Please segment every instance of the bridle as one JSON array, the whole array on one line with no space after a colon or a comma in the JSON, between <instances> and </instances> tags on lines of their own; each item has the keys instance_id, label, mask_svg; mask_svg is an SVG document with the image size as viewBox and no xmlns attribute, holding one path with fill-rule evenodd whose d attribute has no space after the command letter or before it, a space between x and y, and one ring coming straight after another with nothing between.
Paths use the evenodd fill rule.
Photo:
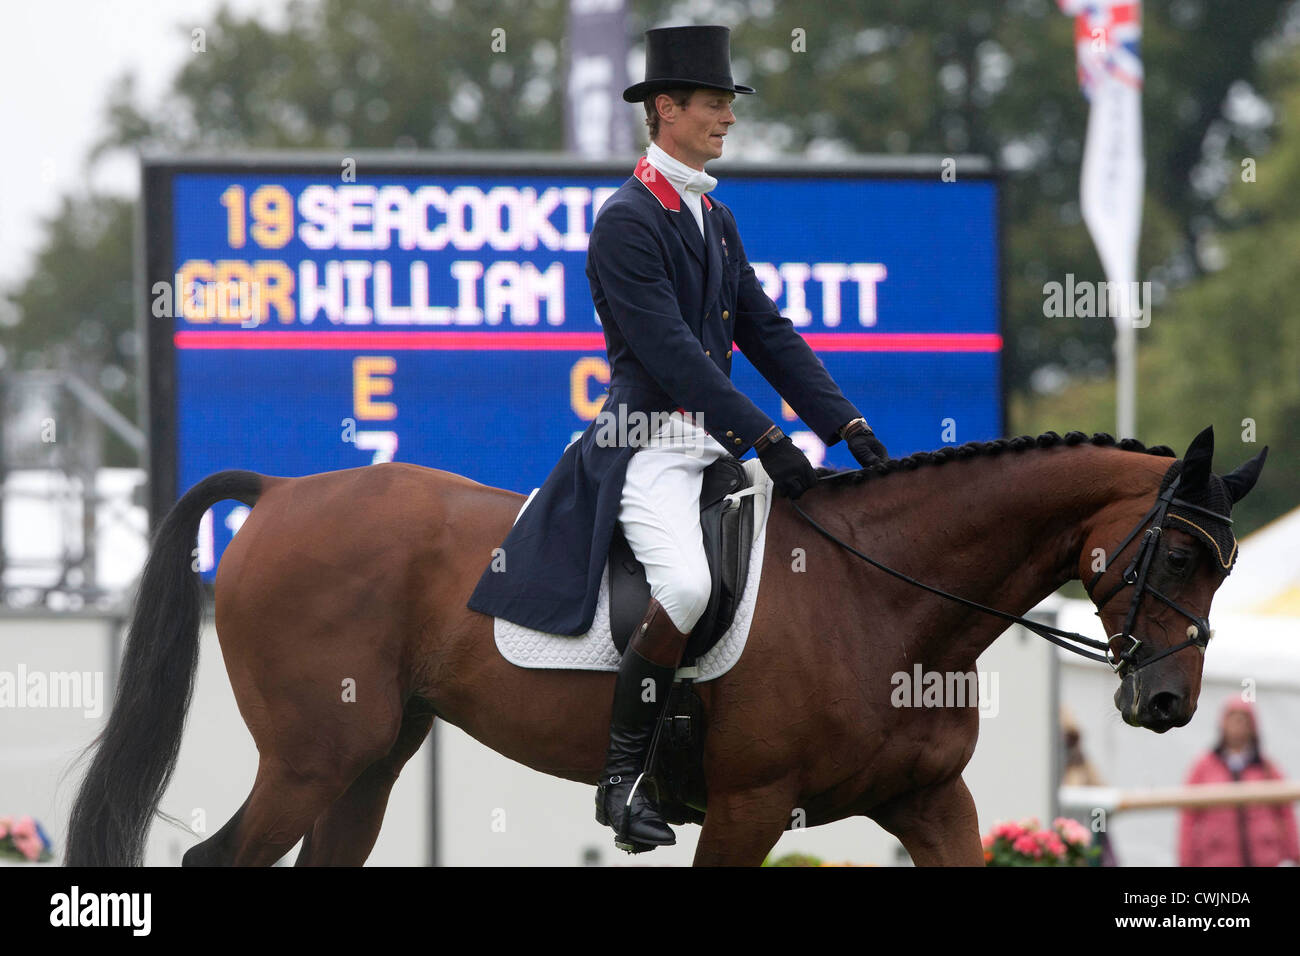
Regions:
<instances>
[{"instance_id":1,"label":"bridle","mask_svg":"<svg viewBox=\"0 0 1300 956\"><path fill-rule=\"evenodd\" d=\"M1085 587L1091 599L1093 588L1146 525L1150 523L1132 560L1121 576L1121 581L1096 605L1099 618L1103 607L1125 587L1134 586L1135 590L1122 631L1102 641L985 606L928 585L878 562L840 539L817 522L795 501L791 502L794 509L820 534L875 567L903 581L970 608L1019 624L1041 637L1073 653L1108 665L1121 678L1173 653L1192 646L1205 649L1213 633L1207 620L1192 613L1149 584L1148 574L1162 534L1168 509L1173 504L1231 525L1229 517L1176 497L1174 493L1183 476L1177 475L1156 500ZM1148 593L1190 620L1187 640L1135 663L1136 656L1143 643L1131 634L1141 601ZM1116 655L1112 649L1115 638L1132 643ZM1094 653L1073 644L1091 647L1103 653Z\"/></svg>"},{"instance_id":2,"label":"bridle","mask_svg":"<svg viewBox=\"0 0 1300 956\"><path fill-rule=\"evenodd\" d=\"M1179 474L1158 497L1155 503L1084 587L1096 606L1098 616L1110 600L1126 587L1134 586L1135 590L1122 630L1107 639L1107 657L1111 658L1111 647L1116 638L1120 640L1122 651L1107 662L1122 678L1126 669L1134 672L1154 662L1188 647L1206 648L1213 634L1208 620L1191 612L1149 584L1148 575L1152 560L1159 546L1168 509L1172 504L1230 525L1232 518L1174 496L1183 477ZM1187 640L1149 656L1137 663L1134 658L1143 643L1131 633L1142 600L1148 593L1188 619L1191 623L1187 630ZM1093 590L1115 560L1128 546L1149 521L1151 525L1143 535L1141 543L1118 583L1099 600L1093 597ZM1132 642L1125 648L1124 642Z\"/></svg>"}]
</instances>

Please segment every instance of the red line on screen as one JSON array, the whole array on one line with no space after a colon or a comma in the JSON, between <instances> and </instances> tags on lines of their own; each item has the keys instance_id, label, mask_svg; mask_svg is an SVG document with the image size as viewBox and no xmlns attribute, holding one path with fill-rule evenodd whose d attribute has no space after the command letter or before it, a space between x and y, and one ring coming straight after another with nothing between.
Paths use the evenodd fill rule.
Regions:
<instances>
[{"instance_id":1,"label":"red line on screen","mask_svg":"<svg viewBox=\"0 0 1300 956\"><path fill-rule=\"evenodd\" d=\"M811 333L803 336L810 346L818 351L865 351L901 352L908 351L941 352L999 352L1003 346L1002 336L995 333Z\"/></svg>"},{"instance_id":2,"label":"red line on screen","mask_svg":"<svg viewBox=\"0 0 1300 956\"><path fill-rule=\"evenodd\" d=\"M604 333L574 332L459 331L443 332L275 331L194 331L175 332L175 346L180 349L344 350L364 349L405 350L508 350L584 351L605 350Z\"/></svg>"},{"instance_id":3,"label":"red line on screen","mask_svg":"<svg viewBox=\"0 0 1300 956\"><path fill-rule=\"evenodd\" d=\"M332 350L408 350L605 351L604 334L599 332L521 331L413 331L403 332L274 330L268 331L185 330L174 333L176 349ZM814 350L833 352L997 352L1003 348L1002 335L992 333L819 333L805 333L804 338Z\"/></svg>"}]
</instances>

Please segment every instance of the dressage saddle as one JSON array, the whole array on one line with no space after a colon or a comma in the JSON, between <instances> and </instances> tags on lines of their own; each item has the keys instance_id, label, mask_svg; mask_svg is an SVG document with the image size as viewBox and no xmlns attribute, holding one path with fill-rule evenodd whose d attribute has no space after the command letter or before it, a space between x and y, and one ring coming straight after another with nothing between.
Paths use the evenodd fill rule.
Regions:
<instances>
[{"instance_id":1,"label":"dressage saddle","mask_svg":"<svg viewBox=\"0 0 1300 956\"><path fill-rule=\"evenodd\" d=\"M746 581L754 526L753 495L730 499L726 497L747 488L750 483L741 461L727 456L706 467L703 473L700 501L700 519L711 580L710 600L703 614L692 631L680 667L692 667L696 660L711 649L731 625ZM643 566L634 556L620 528L616 523L609 556L609 591L612 638L620 654L624 652L634 630L644 616L651 594Z\"/></svg>"}]
</instances>

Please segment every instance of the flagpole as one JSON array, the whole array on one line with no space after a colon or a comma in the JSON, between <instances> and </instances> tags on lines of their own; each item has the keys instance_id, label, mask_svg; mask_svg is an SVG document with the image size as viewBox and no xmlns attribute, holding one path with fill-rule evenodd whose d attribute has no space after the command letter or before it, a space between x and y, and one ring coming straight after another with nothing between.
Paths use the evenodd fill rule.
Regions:
<instances>
[{"instance_id":1,"label":"flagpole","mask_svg":"<svg viewBox=\"0 0 1300 956\"><path fill-rule=\"evenodd\" d=\"M1136 330L1131 319L1117 326L1115 348L1116 370L1116 437L1135 437L1137 433L1136 411L1137 407L1136 378Z\"/></svg>"},{"instance_id":2,"label":"flagpole","mask_svg":"<svg viewBox=\"0 0 1300 956\"><path fill-rule=\"evenodd\" d=\"M1081 213L1096 247L1105 274L1108 296L1097 295L1097 302L1108 300L1112 307L1108 312L1115 324L1116 414L1116 437L1137 437L1136 330L1149 324L1150 302L1139 290L1138 255L1145 173L1141 97L1143 70L1140 56L1141 0L1057 0L1061 11L1075 18L1075 43L1081 88L1090 101L1089 117L1080 182Z\"/></svg>"}]
</instances>

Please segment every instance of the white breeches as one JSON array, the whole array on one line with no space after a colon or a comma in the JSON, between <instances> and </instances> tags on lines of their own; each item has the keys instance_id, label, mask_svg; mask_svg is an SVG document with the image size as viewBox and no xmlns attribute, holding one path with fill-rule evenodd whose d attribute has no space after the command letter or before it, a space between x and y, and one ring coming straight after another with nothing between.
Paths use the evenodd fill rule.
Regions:
<instances>
[{"instance_id":1,"label":"white breeches","mask_svg":"<svg viewBox=\"0 0 1300 956\"><path fill-rule=\"evenodd\" d=\"M661 604L680 633L689 633L705 610L710 596L710 578L699 519L702 472L708 465L729 453L713 437L675 412L661 426L647 446L638 449L629 460L620 503L619 519L626 539L635 557L644 565L652 597Z\"/></svg>"}]
</instances>

